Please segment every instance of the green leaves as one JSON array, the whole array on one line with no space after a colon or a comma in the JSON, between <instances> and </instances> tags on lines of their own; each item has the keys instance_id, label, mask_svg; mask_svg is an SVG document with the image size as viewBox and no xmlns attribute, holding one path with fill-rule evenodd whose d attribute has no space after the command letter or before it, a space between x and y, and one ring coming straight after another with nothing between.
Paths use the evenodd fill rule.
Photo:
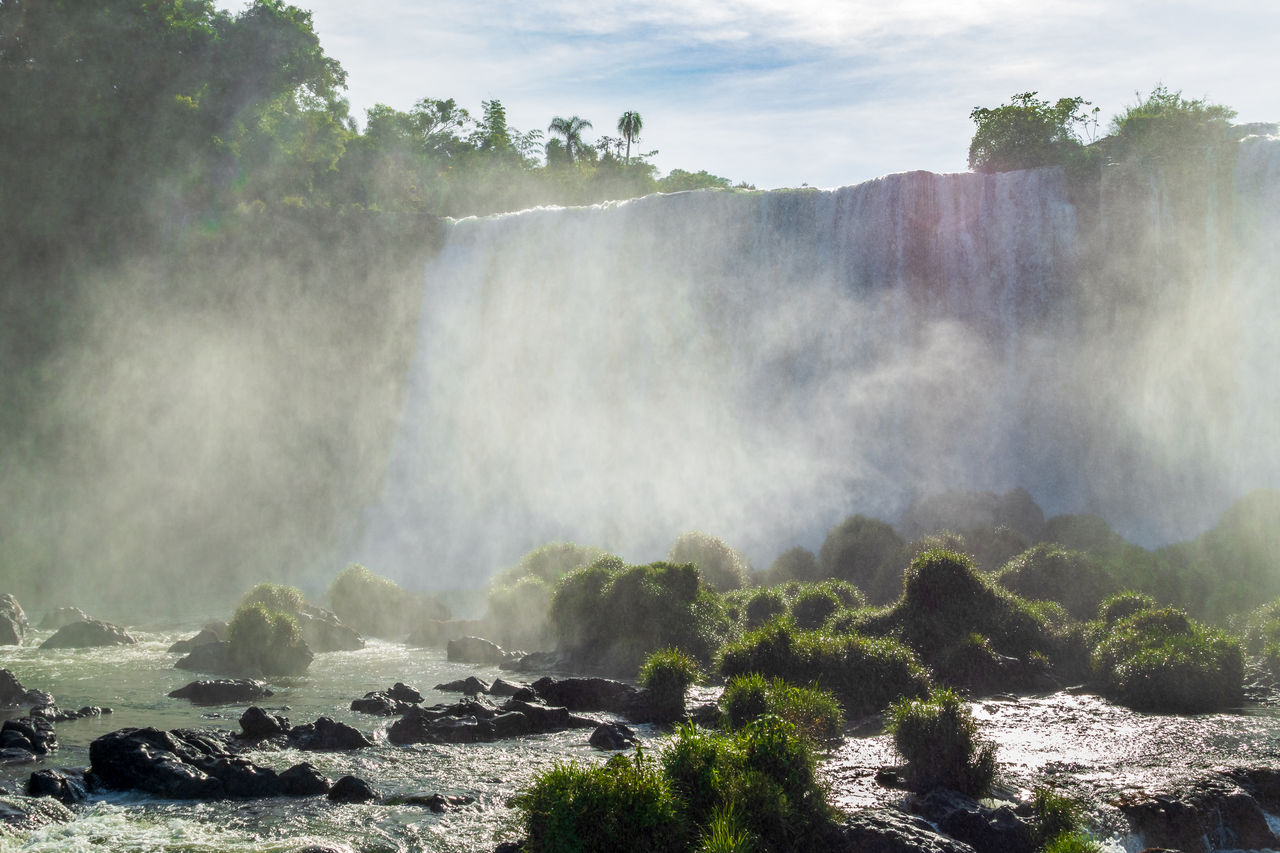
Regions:
<instances>
[{"instance_id":1,"label":"green leaves","mask_svg":"<svg viewBox=\"0 0 1280 853\"><path fill-rule=\"evenodd\" d=\"M1091 115L1082 110L1089 102L1080 97L1062 98L1052 104L1035 97L1037 93L1033 91L1014 95L1008 104L992 109L976 106L969 115L977 128L969 149L969 167L975 171L988 173L1063 164L1072 151L1081 147L1080 132L1090 121Z\"/></svg>"}]
</instances>

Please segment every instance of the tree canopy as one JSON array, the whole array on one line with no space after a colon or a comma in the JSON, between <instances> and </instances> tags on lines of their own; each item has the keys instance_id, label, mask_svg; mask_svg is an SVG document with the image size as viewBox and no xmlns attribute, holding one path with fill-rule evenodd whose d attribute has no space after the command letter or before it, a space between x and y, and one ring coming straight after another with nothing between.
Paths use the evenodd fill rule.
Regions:
<instances>
[{"instance_id":1,"label":"tree canopy","mask_svg":"<svg viewBox=\"0 0 1280 853\"><path fill-rule=\"evenodd\" d=\"M969 114L977 128L969 149L968 166L976 171L987 173L1039 167L1063 162L1070 150L1081 147L1078 131L1090 118L1082 109L1090 104L1081 97L1063 98L1052 104L1036 97L1037 93L1033 91L1013 96L1008 104L992 109L977 106Z\"/></svg>"}]
</instances>

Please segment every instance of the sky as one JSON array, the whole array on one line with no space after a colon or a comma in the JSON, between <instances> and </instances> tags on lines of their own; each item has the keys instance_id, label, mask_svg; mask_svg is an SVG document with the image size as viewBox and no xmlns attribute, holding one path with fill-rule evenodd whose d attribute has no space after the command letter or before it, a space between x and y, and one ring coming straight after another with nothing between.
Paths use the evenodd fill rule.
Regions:
<instances>
[{"instance_id":1,"label":"sky","mask_svg":"<svg viewBox=\"0 0 1280 853\"><path fill-rule=\"evenodd\" d=\"M1080 95L1101 109L1102 125L1160 82L1188 96L1233 106L1240 121L1280 121L1280 3L1273 0L1035 0L730 0L712 3L683 0L475 0L434 3L415 0L294 0L310 12L323 48L347 70L351 111L362 123L366 109L379 102L406 111L420 98L453 98L477 115L483 99L503 102L511 127L545 130L552 117L578 115L594 123L585 140L616 134L618 116L635 109L645 121L638 150L660 152L651 159L661 172L701 169L762 188L803 185L833 187L909 170L964 171L973 126L968 113L976 106L996 107L1019 92L1036 91L1045 101ZM221 7L238 12L244 3L219 2Z\"/></svg>"}]
</instances>

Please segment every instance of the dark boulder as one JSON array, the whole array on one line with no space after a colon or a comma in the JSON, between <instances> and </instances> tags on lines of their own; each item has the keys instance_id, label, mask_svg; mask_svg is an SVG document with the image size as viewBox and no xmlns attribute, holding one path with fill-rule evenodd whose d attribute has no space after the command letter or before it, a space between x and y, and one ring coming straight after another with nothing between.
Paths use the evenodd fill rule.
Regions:
<instances>
[{"instance_id":1,"label":"dark boulder","mask_svg":"<svg viewBox=\"0 0 1280 853\"><path fill-rule=\"evenodd\" d=\"M495 643L479 637L469 636L456 639L449 640L447 644L447 659L451 661L498 666L509 658L508 653Z\"/></svg>"},{"instance_id":2,"label":"dark boulder","mask_svg":"<svg viewBox=\"0 0 1280 853\"><path fill-rule=\"evenodd\" d=\"M235 704L259 701L275 694L262 682L248 679L227 680L197 680L169 693L168 697L189 699L193 704L204 705Z\"/></svg>"},{"instance_id":3,"label":"dark boulder","mask_svg":"<svg viewBox=\"0 0 1280 853\"><path fill-rule=\"evenodd\" d=\"M620 723L601 723L593 732L589 739L589 744L595 748L608 751L631 749L636 743L635 731Z\"/></svg>"},{"instance_id":4,"label":"dark boulder","mask_svg":"<svg viewBox=\"0 0 1280 853\"><path fill-rule=\"evenodd\" d=\"M137 640L121 627L97 619L88 619L67 625L57 631L40 646L42 649L89 648L136 644Z\"/></svg>"},{"instance_id":5,"label":"dark boulder","mask_svg":"<svg viewBox=\"0 0 1280 853\"><path fill-rule=\"evenodd\" d=\"M186 655L201 647L223 642L226 638L227 627L225 623L211 623L203 628L195 635L187 639L177 641L169 647L168 652Z\"/></svg>"},{"instance_id":6,"label":"dark boulder","mask_svg":"<svg viewBox=\"0 0 1280 853\"><path fill-rule=\"evenodd\" d=\"M488 689L489 695L499 697L516 697L528 700L535 698L536 694L531 688L525 685L508 681L498 677Z\"/></svg>"},{"instance_id":7,"label":"dark boulder","mask_svg":"<svg viewBox=\"0 0 1280 853\"><path fill-rule=\"evenodd\" d=\"M27 797L12 795L0 795L0 835L7 831L22 835L56 824L67 823L73 819L73 815L65 805L49 797Z\"/></svg>"},{"instance_id":8,"label":"dark boulder","mask_svg":"<svg viewBox=\"0 0 1280 853\"><path fill-rule=\"evenodd\" d=\"M6 669L0 669L0 707L37 706L52 705L53 698L50 694L37 690L24 688L13 673Z\"/></svg>"},{"instance_id":9,"label":"dark boulder","mask_svg":"<svg viewBox=\"0 0 1280 853\"><path fill-rule=\"evenodd\" d=\"M313 765L307 762L303 762L289 768L281 773L279 777L286 796L297 797L315 796L329 793L331 786L329 780Z\"/></svg>"},{"instance_id":10,"label":"dark boulder","mask_svg":"<svg viewBox=\"0 0 1280 853\"><path fill-rule=\"evenodd\" d=\"M311 605L305 605L295 616L303 641L316 653L359 650L365 648L365 641L354 629L344 623L331 611Z\"/></svg>"},{"instance_id":11,"label":"dark boulder","mask_svg":"<svg viewBox=\"0 0 1280 853\"><path fill-rule=\"evenodd\" d=\"M367 781L351 775L347 775L338 779L332 786L327 795L329 799L336 802L351 803L361 803L378 799L380 795Z\"/></svg>"},{"instance_id":12,"label":"dark boulder","mask_svg":"<svg viewBox=\"0 0 1280 853\"><path fill-rule=\"evenodd\" d=\"M556 707L514 699L510 699L500 707L503 712L518 712L528 717L534 729L540 732L561 731L572 727L571 716L567 707Z\"/></svg>"},{"instance_id":13,"label":"dark boulder","mask_svg":"<svg viewBox=\"0 0 1280 853\"><path fill-rule=\"evenodd\" d=\"M1272 831L1262 808L1249 792L1236 785L1228 774L1195 782L1190 788L1121 804L1120 809L1128 819L1135 832L1141 834L1150 845L1173 848L1189 853L1204 853L1219 849L1255 849L1280 848L1280 838Z\"/></svg>"},{"instance_id":14,"label":"dark boulder","mask_svg":"<svg viewBox=\"0 0 1280 853\"><path fill-rule=\"evenodd\" d=\"M227 796L223 783L204 769L209 762L225 756L208 750L203 744L189 742L176 732L168 732L151 728L137 729L128 728L101 736L90 743L90 759L93 778L105 787L123 790L134 790L174 799L214 799Z\"/></svg>"},{"instance_id":15,"label":"dark boulder","mask_svg":"<svg viewBox=\"0 0 1280 853\"><path fill-rule=\"evenodd\" d=\"M28 620L19 602L12 594L0 594L0 645L17 645L21 644L30 627Z\"/></svg>"},{"instance_id":16,"label":"dark boulder","mask_svg":"<svg viewBox=\"0 0 1280 853\"><path fill-rule=\"evenodd\" d=\"M96 706L88 706L75 710L63 710L50 703L33 709L30 716L38 716L52 723L66 722L85 718L98 717L111 714L113 709Z\"/></svg>"},{"instance_id":17,"label":"dark boulder","mask_svg":"<svg viewBox=\"0 0 1280 853\"><path fill-rule=\"evenodd\" d=\"M380 716L400 716L415 706L394 698L382 691L369 692L362 698L353 700L350 705L351 710L363 713Z\"/></svg>"},{"instance_id":18,"label":"dark boulder","mask_svg":"<svg viewBox=\"0 0 1280 853\"><path fill-rule=\"evenodd\" d=\"M286 734L290 729L289 722L286 717L272 714L257 706L250 706L241 716L238 721L242 729L242 738L250 740L260 740Z\"/></svg>"},{"instance_id":19,"label":"dark boulder","mask_svg":"<svg viewBox=\"0 0 1280 853\"><path fill-rule=\"evenodd\" d=\"M457 680L436 685L434 689L443 692L459 692L469 695L489 694L491 687L489 683L475 676L470 676L465 679Z\"/></svg>"},{"instance_id":20,"label":"dark boulder","mask_svg":"<svg viewBox=\"0 0 1280 853\"><path fill-rule=\"evenodd\" d=\"M445 716L449 713L444 706L425 708L415 706L389 727L387 733L389 742L398 745L432 742L431 723Z\"/></svg>"},{"instance_id":21,"label":"dark boulder","mask_svg":"<svg viewBox=\"0 0 1280 853\"><path fill-rule=\"evenodd\" d=\"M942 833L971 845L978 853L1033 853L1036 845L1031 827L1008 806L993 808L981 806L970 798L953 790L938 788L921 797L914 797L907 802L910 810L935 824Z\"/></svg>"},{"instance_id":22,"label":"dark boulder","mask_svg":"<svg viewBox=\"0 0 1280 853\"><path fill-rule=\"evenodd\" d=\"M291 745L296 748L313 751L343 751L373 746L373 742L365 735L353 727L326 717L320 717L313 723L296 726L289 731L288 738Z\"/></svg>"},{"instance_id":23,"label":"dark boulder","mask_svg":"<svg viewBox=\"0 0 1280 853\"><path fill-rule=\"evenodd\" d=\"M418 704L422 702L424 698L419 691L401 682L396 682L391 689L385 692L392 698L407 703L414 704Z\"/></svg>"},{"instance_id":24,"label":"dark boulder","mask_svg":"<svg viewBox=\"0 0 1280 853\"><path fill-rule=\"evenodd\" d=\"M174 664L175 668L197 672L204 672L216 674L228 674L236 671L236 666L232 656L230 644L224 641L214 641L192 647L187 654Z\"/></svg>"},{"instance_id":25,"label":"dark boulder","mask_svg":"<svg viewBox=\"0 0 1280 853\"><path fill-rule=\"evenodd\" d=\"M446 795L438 793L429 795L413 795L392 800L392 804L419 806L425 807L436 813L441 813L474 803L475 797L464 795Z\"/></svg>"},{"instance_id":26,"label":"dark boulder","mask_svg":"<svg viewBox=\"0 0 1280 853\"><path fill-rule=\"evenodd\" d=\"M87 795L83 774L49 769L42 769L32 773L27 782L27 795L34 797L51 797L67 806L84 800Z\"/></svg>"},{"instance_id":27,"label":"dark boulder","mask_svg":"<svg viewBox=\"0 0 1280 853\"><path fill-rule=\"evenodd\" d=\"M564 655L554 652L533 652L522 656L512 655L498 667L502 670L525 673L557 671L571 669Z\"/></svg>"},{"instance_id":28,"label":"dark boulder","mask_svg":"<svg viewBox=\"0 0 1280 853\"><path fill-rule=\"evenodd\" d=\"M976 853L970 845L938 833L926 820L890 808L861 809L844 818L831 832L822 849L836 853Z\"/></svg>"},{"instance_id":29,"label":"dark boulder","mask_svg":"<svg viewBox=\"0 0 1280 853\"><path fill-rule=\"evenodd\" d=\"M52 724L41 716L27 716L22 718L6 720L0 727L0 750L5 750L10 759L21 759L19 755L7 751L25 751L33 757L44 755L57 749L57 740Z\"/></svg>"},{"instance_id":30,"label":"dark boulder","mask_svg":"<svg viewBox=\"0 0 1280 853\"><path fill-rule=\"evenodd\" d=\"M545 677L533 682L532 689L549 705L563 706L572 711L593 710L624 714L630 713L637 700L639 692L635 687L627 683L603 678L569 678L559 679Z\"/></svg>"},{"instance_id":31,"label":"dark boulder","mask_svg":"<svg viewBox=\"0 0 1280 853\"><path fill-rule=\"evenodd\" d=\"M70 606L61 606L45 614L39 626L41 630L49 630L56 631L70 624L91 619L89 615L79 608Z\"/></svg>"}]
</instances>

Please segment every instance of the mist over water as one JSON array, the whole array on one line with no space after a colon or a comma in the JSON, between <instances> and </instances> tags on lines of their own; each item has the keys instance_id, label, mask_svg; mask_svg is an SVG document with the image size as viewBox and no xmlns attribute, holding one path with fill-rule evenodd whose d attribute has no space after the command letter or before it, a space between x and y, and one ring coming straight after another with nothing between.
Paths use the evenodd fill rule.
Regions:
<instances>
[{"instance_id":1,"label":"mist over water","mask_svg":"<svg viewBox=\"0 0 1280 853\"><path fill-rule=\"evenodd\" d=\"M1274 241L1280 221L1280 137L1245 138L1235 163L1212 163L1190 175L1155 166L1106 172L1100 193L1081 193L1058 168L984 175L900 173L841 190L676 194L588 208L544 209L454 223L428 269L417 349L381 502L369 515L359 561L415 585L470 585L538 543L558 538L599 545L636 561L662 558L679 532L697 528L727 540L764 566L792 543L816 545L827 528L852 511L893 519L911 499L944 489L1029 490L1047 513L1095 512L1144 545L1188 538L1213 524L1226 506L1252 487L1280 485L1276 324L1280 278Z\"/></svg>"}]
</instances>

